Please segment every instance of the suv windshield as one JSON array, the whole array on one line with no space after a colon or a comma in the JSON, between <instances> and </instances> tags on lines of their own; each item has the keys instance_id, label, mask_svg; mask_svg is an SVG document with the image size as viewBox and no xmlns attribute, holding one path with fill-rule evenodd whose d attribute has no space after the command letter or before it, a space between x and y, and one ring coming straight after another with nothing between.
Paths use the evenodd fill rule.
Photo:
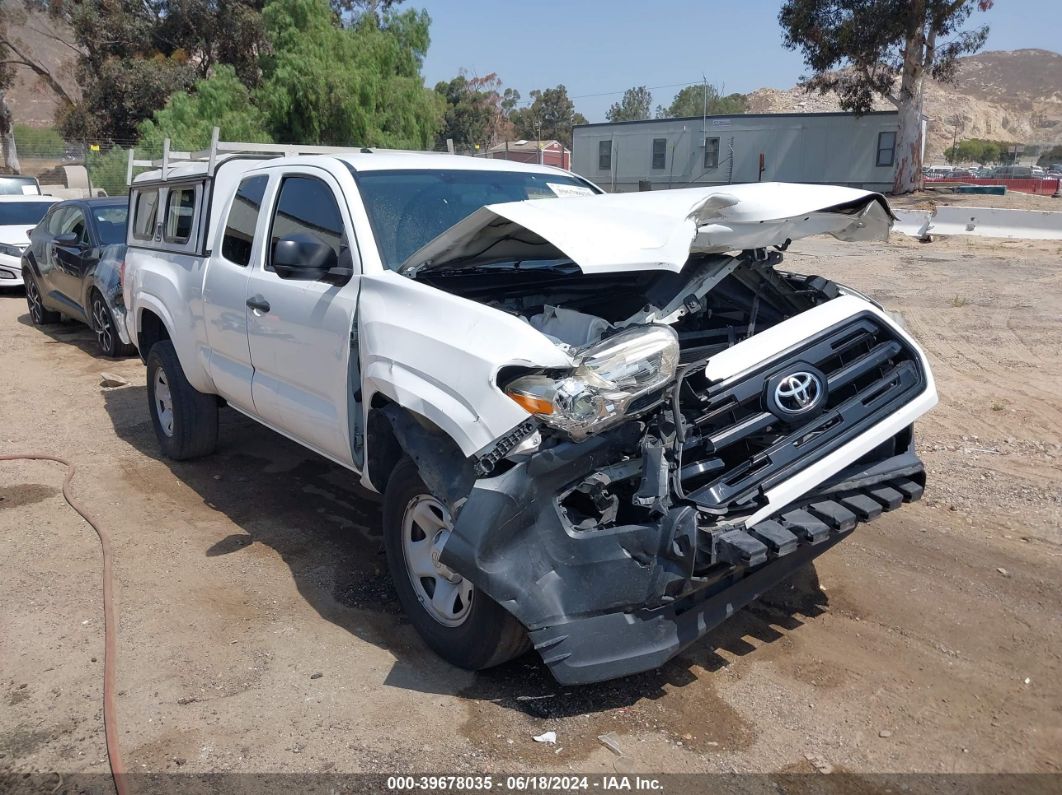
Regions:
<instances>
[{"instance_id":1,"label":"suv windshield","mask_svg":"<svg viewBox=\"0 0 1062 795\"><path fill-rule=\"evenodd\" d=\"M38 201L36 202L0 202L0 226L34 226L43 218L51 205L48 201Z\"/></svg>"},{"instance_id":2,"label":"suv windshield","mask_svg":"<svg viewBox=\"0 0 1062 795\"><path fill-rule=\"evenodd\" d=\"M491 204L562 196L589 195L595 192L584 182L570 175L521 172L452 170L404 170L400 171L360 171L356 176L384 266L396 271L410 255L444 231L482 207Z\"/></svg>"},{"instance_id":3,"label":"suv windshield","mask_svg":"<svg viewBox=\"0 0 1062 795\"><path fill-rule=\"evenodd\" d=\"M126 205L99 206L92 208L101 245L108 245L126 243L126 225L128 210Z\"/></svg>"}]
</instances>

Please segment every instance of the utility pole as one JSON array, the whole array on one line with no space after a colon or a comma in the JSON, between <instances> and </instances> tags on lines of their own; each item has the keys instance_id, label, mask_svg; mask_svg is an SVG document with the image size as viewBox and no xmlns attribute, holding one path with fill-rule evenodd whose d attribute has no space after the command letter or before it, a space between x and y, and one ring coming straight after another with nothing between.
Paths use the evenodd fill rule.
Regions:
<instances>
[{"instance_id":1,"label":"utility pole","mask_svg":"<svg viewBox=\"0 0 1062 795\"><path fill-rule=\"evenodd\" d=\"M708 87L706 75L702 72L703 90L702 130L701 143L701 147L705 147L707 138L706 131L707 99L707 91Z\"/></svg>"}]
</instances>

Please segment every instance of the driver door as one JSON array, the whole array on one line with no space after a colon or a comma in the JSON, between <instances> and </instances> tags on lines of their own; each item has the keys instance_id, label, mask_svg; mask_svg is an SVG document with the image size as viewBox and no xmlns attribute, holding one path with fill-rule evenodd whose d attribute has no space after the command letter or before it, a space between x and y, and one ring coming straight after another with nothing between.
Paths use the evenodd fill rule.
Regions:
<instances>
[{"instance_id":1,"label":"driver door","mask_svg":"<svg viewBox=\"0 0 1062 795\"><path fill-rule=\"evenodd\" d=\"M304 168L283 170L273 200L264 252L250 272L246 290L248 341L253 372L252 397L256 413L270 425L339 462L353 467L350 408L356 399L357 350L352 350L352 331L356 318L360 265L347 204L338 183L324 170ZM293 237L317 239L332 248L336 261L350 263L355 274L343 283L280 276L272 262L278 240Z\"/></svg>"},{"instance_id":2,"label":"driver door","mask_svg":"<svg viewBox=\"0 0 1062 795\"><path fill-rule=\"evenodd\" d=\"M53 266L48 279L50 288L58 293L63 301L83 311L80 301L83 274L86 262L91 254L91 244L86 216L81 207L71 206L63 209L61 215L57 218L51 240L48 244L50 260ZM72 240L59 240L63 236L77 236Z\"/></svg>"}]
</instances>

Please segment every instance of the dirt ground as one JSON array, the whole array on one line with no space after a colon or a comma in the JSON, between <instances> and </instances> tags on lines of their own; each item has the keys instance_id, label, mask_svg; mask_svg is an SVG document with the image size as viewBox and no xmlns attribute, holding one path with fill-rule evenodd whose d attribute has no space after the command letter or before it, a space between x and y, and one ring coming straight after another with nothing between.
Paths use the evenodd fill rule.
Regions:
<instances>
[{"instance_id":1,"label":"dirt ground","mask_svg":"<svg viewBox=\"0 0 1062 795\"><path fill-rule=\"evenodd\" d=\"M125 762L131 771L594 772L1060 772L1062 755L1062 245L951 239L924 245L897 235L890 244L855 245L817 238L792 246L786 266L843 280L894 310L929 351L942 402L917 428L930 479L924 500L862 527L809 568L656 672L590 687L559 688L533 654L478 676L449 667L427 650L400 614L384 569L378 505L357 491L349 473L230 411L223 412L220 449L212 458L180 464L161 460L147 412L144 370L137 358L115 363L96 357L88 330L72 323L43 330L30 327L22 295L0 295L0 451L45 451L69 457L81 467L74 489L109 528L115 544L120 635L118 708ZM0 463L0 772L107 772L101 722L102 639L99 548L94 534L62 501L58 466ZM98 383L101 371L118 373L131 385L105 391ZM620 757L598 743L605 732L615 732ZM545 730L557 731L556 747L531 741Z\"/></svg>"}]
</instances>

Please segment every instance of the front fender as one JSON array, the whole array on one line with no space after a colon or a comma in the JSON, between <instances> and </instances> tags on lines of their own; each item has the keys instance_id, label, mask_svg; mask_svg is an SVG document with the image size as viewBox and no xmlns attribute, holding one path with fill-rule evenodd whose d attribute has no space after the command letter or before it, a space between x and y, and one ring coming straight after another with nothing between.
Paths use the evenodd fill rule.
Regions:
<instances>
[{"instance_id":1,"label":"front fender","mask_svg":"<svg viewBox=\"0 0 1062 795\"><path fill-rule=\"evenodd\" d=\"M461 298L388 271L363 277L359 307L360 360L363 368L363 405L367 412L376 393L429 420L452 437L465 456L472 456L527 419L527 412L504 394L496 385L497 371L506 366L557 368L571 367L571 359L550 340L522 320L482 304Z\"/></svg>"},{"instance_id":2,"label":"front fender","mask_svg":"<svg viewBox=\"0 0 1062 795\"><path fill-rule=\"evenodd\" d=\"M107 305L114 319L118 334L123 344L129 344L134 341L127 324L125 303L122 291L121 276L122 261L119 252L112 252L105 249L89 280L82 305L88 308L87 313L91 313L90 295L94 289L100 293ZM124 249L123 245L115 247Z\"/></svg>"}]
</instances>

